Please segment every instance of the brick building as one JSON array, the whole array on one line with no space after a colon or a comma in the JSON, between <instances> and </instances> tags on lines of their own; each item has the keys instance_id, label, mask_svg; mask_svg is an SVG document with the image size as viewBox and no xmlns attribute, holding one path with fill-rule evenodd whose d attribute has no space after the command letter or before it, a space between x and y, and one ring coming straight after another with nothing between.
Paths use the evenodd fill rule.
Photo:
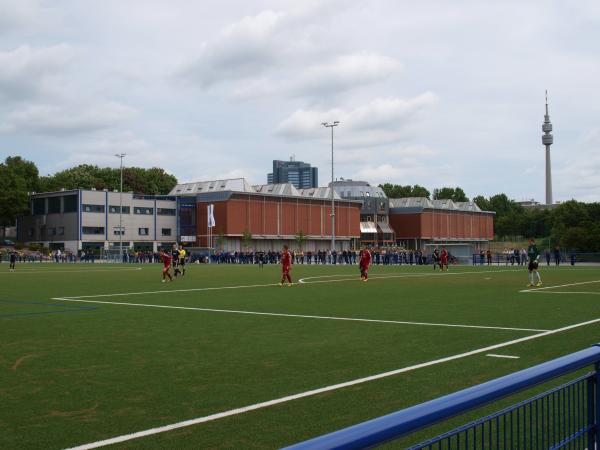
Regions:
<instances>
[{"instance_id":1,"label":"brick building","mask_svg":"<svg viewBox=\"0 0 600 450\"><path fill-rule=\"evenodd\" d=\"M291 184L264 185L252 186L244 178L235 179L179 184L169 194L178 198L180 240L196 247L212 247L226 251L255 250L278 250L284 243L295 250L298 246L297 237L301 234L306 236L303 251L328 250L331 245L330 188L297 189ZM360 202L342 199L334 192L336 221L336 246L338 250L356 247L360 236ZM214 205L215 226L209 232L208 225L208 205ZM249 243L244 239L244 235L251 236Z\"/></svg>"},{"instance_id":2,"label":"brick building","mask_svg":"<svg viewBox=\"0 0 600 450\"><path fill-rule=\"evenodd\" d=\"M435 246L446 245L455 256L468 256L487 247L488 242L494 238L493 224L494 212L483 211L473 202L454 202L450 200L430 200L426 198L403 198L399 199L390 199L389 220L391 227L395 230L396 241L407 248L418 249L425 249Z\"/></svg>"}]
</instances>

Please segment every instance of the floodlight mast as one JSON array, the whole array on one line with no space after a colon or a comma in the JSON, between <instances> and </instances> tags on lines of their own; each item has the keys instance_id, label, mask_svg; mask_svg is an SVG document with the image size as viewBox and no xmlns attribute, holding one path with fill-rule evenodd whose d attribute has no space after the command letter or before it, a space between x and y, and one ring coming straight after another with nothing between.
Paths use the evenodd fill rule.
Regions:
<instances>
[{"instance_id":1,"label":"floodlight mast","mask_svg":"<svg viewBox=\"0 0 600 450\"><path fill-rule=\"evenodd\" d=\"M126 155L125 153L122 153L113 155L120 159L120 196L119 219L119 256L120 262L123 262L123 251L122 240L123 236L122 219L122 202L123 180L123 159Z\"/></svg>"},{"instance_id":2,"label":"floodlight mast","mask_svg":"<svg viewBox=\"0 0 600 450\"><path fill-rule=\"evenodd\" d=\"M332 122L322 122L323 126L331 129L331 188L331 214L330 212L331 219L331 251L333 252L335 249L335 214L334 191L334 152L333 139L334 135L333 131L334 127L339 126L339 121Z\"/></svg>"}]
</instances>

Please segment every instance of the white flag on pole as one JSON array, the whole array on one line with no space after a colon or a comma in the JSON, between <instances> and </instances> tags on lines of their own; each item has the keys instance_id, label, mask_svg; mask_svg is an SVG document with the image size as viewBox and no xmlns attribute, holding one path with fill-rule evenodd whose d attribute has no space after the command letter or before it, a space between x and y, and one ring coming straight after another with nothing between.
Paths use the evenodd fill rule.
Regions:
<instances>
[{"instance_id":1,"label":"white flag on pole","mask_svg":"<svg viewBox=\"0 0 600 450\"><path fill-rule=\"evenodd\" d=\"M215 226L214 210L214 206L213 204L209 204L208 207L208 227L211 228Z\"/></svg>"}]
</instances>

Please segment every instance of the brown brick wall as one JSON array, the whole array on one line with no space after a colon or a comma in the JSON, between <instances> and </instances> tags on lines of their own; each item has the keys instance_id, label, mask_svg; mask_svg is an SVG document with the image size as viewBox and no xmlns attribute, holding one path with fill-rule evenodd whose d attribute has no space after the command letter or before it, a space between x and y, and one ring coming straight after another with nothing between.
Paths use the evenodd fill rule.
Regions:
<instances>
[{"instance_id":1,"label":"brown brick wall","mask_svg":"<svg viewBox=\"0 0 600 450\"><path fill-rule=\"evenodd\" d=\"M397 239L430 239L434 238L443 239L449 238L454 239L493 239L493 215L489 214L449 211L435 211L427 210L421 213L407 214L390 214L389 219L391 227L395 230Z\"/></svg>"},{"instance_id":2,"label":"brown brick wall","mask_svg":"<svg viewBox=\"0 0 600 450\"><path fill-rule=\"evenodd\" d=\"M301 231L309 236L330 236L331 223L330 214L330 204L328 200L297 199L237 194L226 201L204 202L197 202L197 234L201 236L197 244L204 247L208 241L205 237L207 220L207 205L213 202L216 226L213 231L214 236L221 232L229 236L242 235L246 229L253 235L263 235L276 236L280 235L293 236ZM336 236L360 238L360 207L359 203L336 202Z\"/></svg>"}]
</instances>

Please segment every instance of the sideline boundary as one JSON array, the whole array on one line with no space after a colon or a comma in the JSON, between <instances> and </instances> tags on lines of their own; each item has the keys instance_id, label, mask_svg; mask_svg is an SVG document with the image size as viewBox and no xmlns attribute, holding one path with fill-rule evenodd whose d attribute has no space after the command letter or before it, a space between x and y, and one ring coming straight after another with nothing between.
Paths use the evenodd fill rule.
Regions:
<instances>
[{"instance_id":1,"label":"sideline boundary","mask_svg":"<svg viewBox=\"0 0 600 450\"><path fill-rule=\"evenodd\" d=\"M187 420L146 430L72 447L65 450L88 450L145 437L216 420L288 402L369 382L431 366L471 356L516 344L600 322L600 317L586 322L579 323L533 335L489 346L427 362L341 383L336 384L291 395L210 415Z\"/></svg>"},{"instance_id":2,"label":"sideline boundary","mask_svg":"<svg viewBox=\"0 0 600 450\"><path fill-rule=\"evenodd\" d=\"M16 270L12 272L0 271L0 275L5 274L15 275L18 274L43 274L66 273L86 273L109 272L136 271L140 271L143 269L140 267L132 268L128 267L126 268L121 268L89 269L81 270L77 269L71 270L48 270L30 269L26 269Z\"/></svg>"}]
</instances>

